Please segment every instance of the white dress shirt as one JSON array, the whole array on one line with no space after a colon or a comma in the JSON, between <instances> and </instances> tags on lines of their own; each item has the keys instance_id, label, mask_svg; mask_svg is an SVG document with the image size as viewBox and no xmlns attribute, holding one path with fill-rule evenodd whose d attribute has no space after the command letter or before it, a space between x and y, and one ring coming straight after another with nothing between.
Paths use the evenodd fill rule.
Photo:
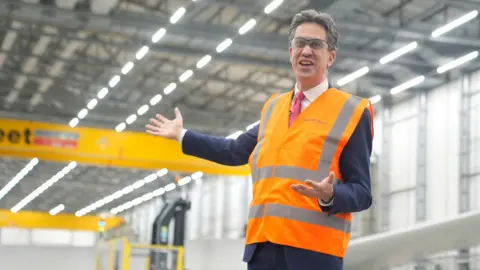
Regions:
<instances>
[{"instance_id":1,"label":"white dress shirt","mask_svg":"<svg viewBox=\"0 0 480 270\"><path fill-rule=\"evenodd\" d=\"M306 90L303 91L305 96L301 103L301 107L302 111L306 108L317 98L323 93L327 90L329 85L328 80L325 80L320 84L310 89ZM333 203L333 198L330 202L326 203L319 199L319 203L323 206L331 206ZM181 143L186 132L186 129L183 129L178 141ZM295 95L300 91L297 86L296 84L294 94ZM293 100L294 100L295 96L294 96ZM293 101L292 103L293 106Z\"/></svg>"},{"instance_id":2,"label":"white dress shirt","mask_svg":"<svg viewBox=\"0 0 480 270\"><path fill-rule=\"evenodd\" d=\"M325 80L325 81L318 85L310 89L303 91L305 97L302 101L301 106L302 112L306 108L316 99L323 93L328 89L328 80ZM297 85L295 85L295 89L293 101L294 100L296 95L300 90L297 87ZM293 104L293 102L292 101L292 106Z\"/></svg>"}]
</instances>

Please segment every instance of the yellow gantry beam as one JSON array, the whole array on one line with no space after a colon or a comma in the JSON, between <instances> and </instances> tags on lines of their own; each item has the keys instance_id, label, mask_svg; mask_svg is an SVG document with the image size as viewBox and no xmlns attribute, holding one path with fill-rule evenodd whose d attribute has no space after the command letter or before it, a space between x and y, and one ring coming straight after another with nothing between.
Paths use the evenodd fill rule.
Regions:
<instances>
[{"instance_id":1,"label":"yellow gantry beam","mask_svg":"<svg viewBox=\"0 0 480 270\"><path fill-rule=\"evenodd\" d=\"M125 221L119 217L108 217L104 219L97 216L88 216L76 217L75 215L63 214L58 214L53 216L47 213L39 212L24 211L13 213L8 210L0 210L0 227L10 227L30 229L59 229L66 230L89 231L97 231L105 229L106 230L118 226Z\"/></svg>"},{"instance_id":2,"label":"yellow gantry beam","mask_svg":"<svg viewBox=\"0 0 480 270\"><path fill-rule=\"evenodd\" d=\"M4 119L0 119L0 156L8 156L24 158L32 158L36 157L42 160L65 162L75 161L82 164L102 166L125 167L155 170L165 168L170 170L190 173L201 171L207 174L226 175L248 175L249 171L248 166L229 167L182 154L180 143L152 136L146 133L130 132L126 131L120 132L104 129L80 127L72 128L67 125L62 125L40 122Z\"/></svg>"}]
</instances>

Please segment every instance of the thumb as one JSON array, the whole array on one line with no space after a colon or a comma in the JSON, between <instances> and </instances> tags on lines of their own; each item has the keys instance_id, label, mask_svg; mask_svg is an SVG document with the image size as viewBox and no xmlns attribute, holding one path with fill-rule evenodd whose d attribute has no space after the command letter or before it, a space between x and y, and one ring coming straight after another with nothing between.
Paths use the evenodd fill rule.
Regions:
<instances>
[{"instance_id":1,"label":"thumb","mask_svg":"<svg viewBox=\"0 0 480 270\"><path fill-rule=\"evenodd\" d=\"M329 184L333 184L335 179L335 174L334 172L330 172L329 177L328 175L327 181Z\"/></svg>"},{"instance_id":2,"label":"thumb","mask_svg":"<svg viewBox=\"0 0 480 270\"><path fill-rule=\"evenodd\" d=\"M175 113L176 119L181 120L182 120L182 116L180 111L177 106L174 111Z\"/></svg>"}]
</instances>

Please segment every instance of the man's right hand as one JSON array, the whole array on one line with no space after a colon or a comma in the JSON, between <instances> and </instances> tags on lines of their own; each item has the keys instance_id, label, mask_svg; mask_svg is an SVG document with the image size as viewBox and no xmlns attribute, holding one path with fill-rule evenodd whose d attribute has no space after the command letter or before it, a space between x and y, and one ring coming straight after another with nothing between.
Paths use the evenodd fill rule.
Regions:
<instances>
[{"instance_id":1,"label":"man's right hand","mask_svg":"<svg viewBox=\"0 0 480 270\"><path fill-rule=\"evenodd\" d=\"M150 124L146 124L146 132L156 136L159 136L168 139L177 140L180 136L183 129L183 119L179 109L175 107L175 119L170 120L159 114L156 114L155 118L150 118Z\"/></svg>"}]
</instances>

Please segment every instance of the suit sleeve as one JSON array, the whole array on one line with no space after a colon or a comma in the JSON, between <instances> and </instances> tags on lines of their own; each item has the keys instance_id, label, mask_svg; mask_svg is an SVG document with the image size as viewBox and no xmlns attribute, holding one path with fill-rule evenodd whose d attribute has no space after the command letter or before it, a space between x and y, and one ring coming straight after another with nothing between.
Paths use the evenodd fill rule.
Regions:
<instances>
[{"instance_id":1,"label":"suit sleeve","mask_svg":"<svg viewBox=\"0 0 480 270\"><path fill-rule=\"evenodd\" d=\"M189 155L208 160L220 164L230 166L239 166L247 164L250 156L257 143L258 129L258 124L238 137L237 139L227 139L222 137L218 137L187 130L182 140L182 149L183 153Z\"/></svg>"},{"instance_id":2,"label":"suit sleeve","mask_svg":"<svg viewBox=\"0 0 480 270\"><path fill-rule=\"evenodd\" d=\"M339 168L344 179L343 183L334 184L334 200L331 206L322 207L324 212L330 212L331 214L362 211L368 209L372 203L371 187L370 168L370 158L372 150L372 133L370 115L369 111L365 110L360 121L346 145L340 157L339 164Z\"/></svg>"}]
</instances>

